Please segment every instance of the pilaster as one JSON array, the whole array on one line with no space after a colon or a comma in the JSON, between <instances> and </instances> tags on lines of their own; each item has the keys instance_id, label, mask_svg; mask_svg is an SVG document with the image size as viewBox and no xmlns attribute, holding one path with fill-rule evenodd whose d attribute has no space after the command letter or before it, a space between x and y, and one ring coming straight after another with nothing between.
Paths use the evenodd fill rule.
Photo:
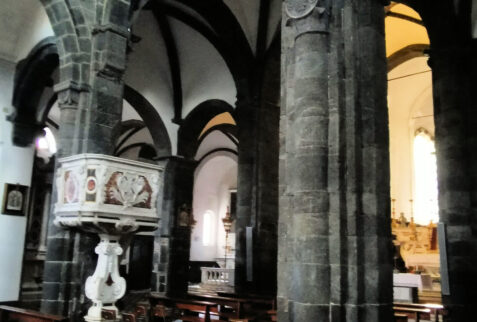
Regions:
<instances>
[{"instance_id":1,"label":"pilaster","mask_svg":"<svg viewBox=\"0 0 477 322\"><path fill-rule=\"evenodd\" d=\"M162 161L166 163L164 175L164 179L167 183L164 187L164 195L162 205L162 210L161 227L155 234L153 263L152 286L152 291L174 295L183 295L187 293L188 287L188 264L190 256L190 244L191 232L193 228L193 209L191 209L194 178L194 172L197 165L195 161L185 159L177 157L172 157Z\"/></svg>"}]
</instances>

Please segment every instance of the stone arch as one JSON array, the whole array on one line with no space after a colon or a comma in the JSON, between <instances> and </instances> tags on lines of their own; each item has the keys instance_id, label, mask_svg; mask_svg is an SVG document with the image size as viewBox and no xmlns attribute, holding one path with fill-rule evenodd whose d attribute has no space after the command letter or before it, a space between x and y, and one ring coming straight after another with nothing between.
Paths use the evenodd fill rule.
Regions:
<instances>
[{"instance_id":1,"label":"stone arch","mask_svg":"<svg viewBox=\"0 0 477 322\"><path fill-rule=\"evenodd\" d=\"M218 131L222 133L229 138L229 140L233 142L236 145L238 145L237 134L237 127L236 125L228 124L218 124L208 129L204 132L200 134L200 136L198 140L198 146L197 144L198 148L200 145L208 135L215 131Z\"/></svg>"},{"instance_id":2,"label":"stone arch","mask_svg":"<svg viewBox=\"0 0 477 322\"><path fill-rule=\"evenodd\" d=\"M57 48L60 59L60 88L72 86L84 90L89 79L89 64L91 52L91 34L90 29L87 24L87 19L83 11L83 6L80 1L76 0L64 1L41 0L48 16L56 37Z\"/></svg>"},{"instance_id":3,"label":"stone arch","mask_svg":"<svg viewBox=\"0 0 477 322\"><path fill-rule=\"evenodd\" d=\"M8 119L13 122L13 143L18 146L28 146L42 128L44 121L44 114L48 112L48 108L41 110L38 109L41 97L46 87L50 87L54 84L51 76L59 64L57 47L54 37L48 37L38 43L31 51L27 57L19 62L16 68L12 103L15 109L14 113Z\"/></svg>"},{"instance_id":4,"label":"stone arch","mask_svg":"<svg viewBox=\"0 0 477 322\"><path fill-rule=\"evenodd\" d=\"M405 62L414 58L425 56L425 51L429 50L429 45L425 44L413 44L399 50L388 57L388 73L401 64Z\"/></svg>"},{"instance_id":5,"label":"stone arch","mask_svg":"<svg viewBox=\"0 0 477 322\"><path fill-rule=\"evenodd\" d=\"M19 146L28 146L42 129L46 115L57 98L56 94L51 97L49 103L45 107L40 109L38 105L45 88L53 85L53 81L50 77L60 64L58 47L54 37L47 37L36 45L25 59L19 62L16 72L13 99L14 112L8 119L14 123L13 143ZM171 142L163 121L154 107L139 93L129 86L125 85L124 90L124 98L138 113L141 117L151 133L159 157L172 155Z\"/></svg>"},{"instance_id":6,"label":"stone arch","mask_svg":"<svg viewBox=\"0 0 477 322\"><path fill-rule=\"evenodd\" d=\"M200 104L191 111L184 120L179 129L178 134L178 154L183 156L188 159L192 159L194 156L199 144L199 136L202 130L206 126L207 122L217 115L226 112L233 114L234 109L231 105L221 100L208 100Z\"/></svg>"},{"instance_id":7,"label":"stone arch","mask_svg":"<svg viewBox=\"0 0 477 322\"><path fill-rule=\"evenodd\" d=\"M206 153L198 160L199 166L200 168L200 164L207 161L208 159L213 157L217 155L221 155L223 154L227 156L235 156L234 160L238 162L238 152L233 149L227 148L216 148Z\"/></svg>"},{"instance_id":8,"label":"stone arch","mask_svg":"<svg viewBox=\"0 0 477 322\"><path fill-rule=\"evenodd\" d=\"M157 151L157 156L160 157L170 156L172 152L171 143L167 130L160 116L157 111L151 103L138 92L126 84L124 88L123 98L135 109L142 119L144 123L149 130L153 139L155 147Z\"/></svg>"}]
</instances>

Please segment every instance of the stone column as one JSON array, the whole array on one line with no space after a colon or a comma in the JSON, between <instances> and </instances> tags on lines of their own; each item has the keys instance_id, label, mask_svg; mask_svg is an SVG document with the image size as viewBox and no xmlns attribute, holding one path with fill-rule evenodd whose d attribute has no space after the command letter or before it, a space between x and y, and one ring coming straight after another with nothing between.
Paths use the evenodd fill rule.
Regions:
<instances>
[{"instance_id":1,"label":"stone column","mask_svg":"<svg viewBox=\"0 0 477 322\"><path fill-rule=\"evenodd\" d=\"M247 227L251 227L252 231L252 239L255 244L256 229L255 228L257 218L256 199L257 179L256 181L257 170L256 165L257 145L256 134L257 114L258 106L250 101L246 100L237 101L236 116L238 127L238 137L239 141L238 150L238 166L237 197L235 231L236 235L235 256L235 286L236 292L244 292L252 290L254 277L253 274L253 251L247 255L247 248L246 233Z\"/></svg>"},{"instance_id":2,"label":"stone column","mask_svg":"<svg viewBox=\"0 0 477 322\"><path fill-rule=\"evenodd\" d=\"M274 296L276 292L276 266L277 244L278 204L278 154L279 144L278 140L279 116L279 95L280 81L279 66L280 49L279 42L275 42L270 49L267 57L264 61L260 75L257 79L256 94L252 100L242 99L238 101L236 112L239 142L238 151L237 217L235 222L236 232L235 259L235 292L250 292ZM246 227L251 227L252 235L251 243L247 251Z\"/></svg>"},{"instance_id":3,"label":"stone column","mask_svg":"<svg viewBox=\"0 0 477 322\"><path fill-rule=\"evenodd\" d=\"M183 206L190 208L192 204L192 198L194 179L194 173L196 166L196 162L177 157L168 158L164 176L164 194L162 206L161 228L156 232L154 244L153 269L152 280L152 290L156 292L164 292L170 295L183 295L187 293L189 268L191 228L190 224L186 226L185 223L181 224L179 216ZM193 211L193 209L184 209L188 212Z\"/></svg>"},{"instance_id":4,"label":"stone column","mask_svg":"<svg viewBox=\"0 0 477 322\"><path fill-rule=\"evenodd\" d=\"M275 40L269 49L264 65L260 104L258 113L257 130L257 212L257 239L255 243L254 254L255 261L254 270L254 292L265 295L276 296L277 263L277 237L278 215L278 164L279 144L278 133L279 129L280 99L280 42Z\"/></svg>"},{"instance_id":5,"label":"stone column","mask_svg":"<svg viewBox=\"0 0 477 322\"><path fill-rule=\"evenodd\" d=\"M60 60L60 82L54 86L58 96L58 102L61 113L59 127L58 158L81 153L96 153L111 154L114 148L117 126L121 120L123 82L122 76L126 67L126 50L128 38L128 28L129 0L113 0L104 5L102 1L91 1L87 4L72 4L66 1L42 0L56 35ZM81 320L84 313L84 282L87 276L92 274L96 259L94 248L98 241L97 236L59 229L53 225L53 216L50 216L47 241L47 251L43 286L42 311L67 316L74 320ZM52 193L56 195L55 186ZM53 197L52 204L57 201Z\"/></svg>"},{"instance_id":6,"label":"stone column","mask_svg":"<svg viewBox=\"0 0 477 322\"><path fill-rule=\"evenodd\" d=\"M280 171L280 205L278 271L278 317L282 321L392 321L392 286L391 234L389 200L389 163L386 94L386 61L384 45L384 18L382 6L376 0L314 1L285 1L282 30L282 96Z\"/></svg>"},{"instance_id":7,"label":"stone column","mask_svg":"<svg viewBox=\"0 0 477 322\"><path fill-rule=\"evenodd\" d=\"M475 83L476 76L469 64L473 58L468 48L450 44L447 46L431 48L429 63L433 72L434 111L439 195L439 210L440 222L444 223L446 232L445 240L447 251L445 255L441 249L441 258L446 255L449 284L449 290L448 294L443 288L443 302L449 310L449 315L445 321L464 321L474 315L473 311L477 300L477 230L476 209L477 201L476 187L477 173L476 160L477 114L472 99L472 88L471 84ZM445 275L445 271L441 266L441 273Z\"/></svg>"}]
</instances>

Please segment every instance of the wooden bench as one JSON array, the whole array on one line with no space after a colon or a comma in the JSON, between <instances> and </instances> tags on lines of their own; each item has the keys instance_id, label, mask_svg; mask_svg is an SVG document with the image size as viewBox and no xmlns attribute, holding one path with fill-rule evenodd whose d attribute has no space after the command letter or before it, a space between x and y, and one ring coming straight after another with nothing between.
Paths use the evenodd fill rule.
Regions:
<instances>
[{"instance_id":1,"label":"wooden bench","mask_svg":"<svg viewBox=\"0 0 477 322\"><path fill-rule=\"evenodd\" d=\"M447 313L443 305L434 303L400 303L396 302L395 301L394 306L405 308L423 309L427 309L430 310L430 314L434 315L434 320L437 322L439 321L439 316L440 316L444 317Z\"/></svg>"},{"instance_id":2,"label":"wooden bench","mask_svg":"<svg viewBox=\"0 0 477 322\"><path fill-rule=\"evenodd\" d=\"M272 310L268 310L267 313L271 321L277 321L277 311L273 309Z\"/></svg>"},{"instance_id":3,"label":"wooden bench","mask_svg":"<svg viewBox=\"0 0 477 322\"><path fill-rule=\"evenodd\" d=\"M4 305L0 305L0 321L3 322L11 321L26 322L51 322L60 321L65 322L69 320L62 316L47 314L31 310L9 306Z\"/></svg>"},{"instance_id":4,"label":"wooden bench","mask_svg":"<svg viewBox=\"0 0 477 322\"><path fill-rule=\"evenodd\" d=\"M218 304L213 302L202 301L190 298L180 298L170 297L153 293L152 292L150 298L152 310L152 318L156 316L159 317L164 317L166 314L172 316L177 315L177 311L181 313L177 318L184 321L197 322L209 322L211 314L218 315ZM198 315L203 314L203 318ZM169 310L171 309L177 309L175 310Z\"/></svg>"},{"instance_id":5,"label":"wooden bench","mask_svg":"<svg viewBox=\"0 0 477 322\"><path fill-rule=\"evenodd\" d=\"M247 299L239 298L235 298L202 294L196 294L192 295L189 295L193 298L199 300L205 300L216 303L220 308L217 314L224 318L229 319L239 319L244 318L244 305L249 302Z\"/></svg>"},{"instance_id":6,"label":"wooden bench","mask_svg":"<svg viewBox=\"0 0 477 322\"><path fill-rule=\"evenodd\" d=\"M394 321L397 322L408 322L408 316L405 314L398 313L394 313Z\"/></svg>"},{"instance_id":7,"label":"wooden bench","mask_svg":"<svg viewBox=\"0 0 477 322\"><path fill-rule=\"evenodd\" d=\"M253 320L257 318L261 318L272 321L277 314L269 313L275 311L275 299L268 297L261 297L257 296L245 297L233 296L233 294L227 293L218 293L218 295L196 294L190 294L190 297L201 300L207 300L218 304L220 309L218 312L219 317L229 320L235 319L238 320L242 319L247 320Z\"/></svg>"},{"instance_id":8,"label":"wooden bench","mask_svg":"<svg viewBox=\"0 0 477 322\"><path fill-rule=\"evenodd\" d=\"M429 320L431 311L430 309L416 308L408 307L394 306L393 308L395 313L404 314L408 315L408 317L414 318L416 322L418 322L422 319L424 319Z\"/></svg>"},{"instance_id":9,"label":"wooden bench","mask_svg":"<svg viewBox=\"0 0 477 322\"><path fill-rule=\"evenodd\" d=\"M101 311L101 315L102 319L106 320L110 320L112 321L116 320L116 311L112 310L104 309L104 307Z\"/></svg>"},{"instance_id":10,"label":"wooden bench","mask_svg":"<svg viewBox=\"0 0 477 322\"><path fill-rule=\"evenodd\" d=\"M146 319L148 312L147 308L143 305L137 305L134 310L134 312L123 312L122 314L122 318L123 322L137 322L139 318L143 318Z\"/></svg>"}]
</instances>

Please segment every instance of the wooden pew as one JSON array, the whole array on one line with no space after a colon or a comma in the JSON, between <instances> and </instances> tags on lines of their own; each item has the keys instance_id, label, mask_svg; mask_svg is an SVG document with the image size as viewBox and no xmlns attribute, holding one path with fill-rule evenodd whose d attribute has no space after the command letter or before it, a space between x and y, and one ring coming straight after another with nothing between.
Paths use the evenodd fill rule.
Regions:
<instances>
[{"instance_id":1,"label":"wooden pew","mask_svg":"<svg viewBox=\"0 0 477 322\"><path fill-rule=\"evenodd\" d=\"M394 314L394 321L397 322L408 322L408 318L407 314L395 313Z\"/></svg>"},{"instance_id":2,"label":"wooden pew","mask_svg":"<svg viewBox=\"0 0 477 322\"><path fill-rule=\"evenodd\" d=\"M47 314L31 310L9 306L4 305L0 305L0 321L3 322L11 321L26 322L57 322L55 321L65 322L69 320L62 316Z\"/></svg>"},{"instance_id":3,"label":"wooden pew","mask_svg":"<svg viewBox=\"0 0 477 322\"><path fill-rule=\"evenodd\" d=\"M413 318L416 322L420 322L421 318L424 319L429 320L431 311L430 309L414 308L409 307L393 306L394 312L401 314L405 314Z\"/></svg>"},{"instance_id":4,"label":"wooden pew","mask_svg":"<svg viewBox=\"0 0 477 322\"><path fill-rule=\"evenodd\" d=\"M219 304L219 309L218 313L219 317L231 320L233 319L238 320L244 319L245 320L254 320L258 318L263 320L274 321L273 319L276 318L275 303L275 299L270 297L252 296L245 296L241 297L234 294L226 293L218 293L218 295L200 294L188 294L193 298L200 300L205 300Z\"/></svg>"},{"instance_id":5,"label":"wooden pew","mask_svg":"<svg viewBox=\"0 0 477 322\"><path fill-rule=\"evenodd\" d=\"M101 311L101 315L102 319L107 320L112 320L112 321L116 320L116 311L112 310L104 309L104 307Z\"/></svg>"},{"instance_id":6,"label":"wooden pew","mask_svg":"<svg viewBox=\"0 0 477 322\"><path fill-rule=\"evenodd\" d=\"M161 317L165 314L172 314L173 317L178 310L181 314L177 318L184 321L197 322L209 322L211 314L218 315L217 303L197 300L198 299L186 298L180 298L170 297L154 293L151 293L150 298L152 310L152 318L155 316ZM171 313L166 310L172 308L177 310ZM204 318L199 317L198 314L203 314Z\"/></svg>"},{"instance_id":7,"label":"wooden pew","mask_svg":"<svg viewBox=\"0 0 477 322\"><path fill-rule=\"evenodd\" d=\"M434 318L436 322L440 321L439 320L439 316L440 316L444 317L447 313L443 305L434 303L403 303L395 302L394 305L395 306L406 308L424 309L428 309L430 310L430 314L434 315Z\"/></svg>"},{"instance_id":8,"label":"wooden pew","mask_svg":"<svg viewBox=\"0 0 477 322\"><path fill-rule=\"evenodd\" d=\"M193 298L199 300L204 300L216 303L220 308L218 315L224 318L229 319L239 319L244 318L244 305L249 302L247 299L218 296L203 294L195 294L193 295L189 295Z\"/></svg>"},{"instance_id":9,"label":"wooden pew","mask_svg":"<svg viewBox=\"0 0 477 322\"><path fill-rule=\"evenodd\" d=\"M268 310L267 313L271 321L277 321L277 311L274 309L270 310Z\"/></svg>"},{"instance_id":10,"label":"wooden pew","mask_svg":"<svg viewBox=\"0 0 477 322\"><path fill-rule=\"evenodd\" d=\"M231 321L256 321L254 320L263 321L276 321L276 303L274 298L270 297L255 295L248 296L250 295L241 296L236 294L226 293L216 293L219 295L193 293L188 295L191 297L200 300L206 300L212 302L217 303L219 309L217 315L221 318Z\"/></svg>"},{"instance_id":11,"label":"wooden pew","mask_svg":"<svg viewBox=\"0 0 477 322\"><path fill-rule=\"evenodd\" d=\"M147 308L143 305L137 305L134 310L134 312L123 312L122 315L122 321L125 322L137 322L140 318L144 318L144 320L146 319L148 312Z\"/></svg>"}]
</instances>

